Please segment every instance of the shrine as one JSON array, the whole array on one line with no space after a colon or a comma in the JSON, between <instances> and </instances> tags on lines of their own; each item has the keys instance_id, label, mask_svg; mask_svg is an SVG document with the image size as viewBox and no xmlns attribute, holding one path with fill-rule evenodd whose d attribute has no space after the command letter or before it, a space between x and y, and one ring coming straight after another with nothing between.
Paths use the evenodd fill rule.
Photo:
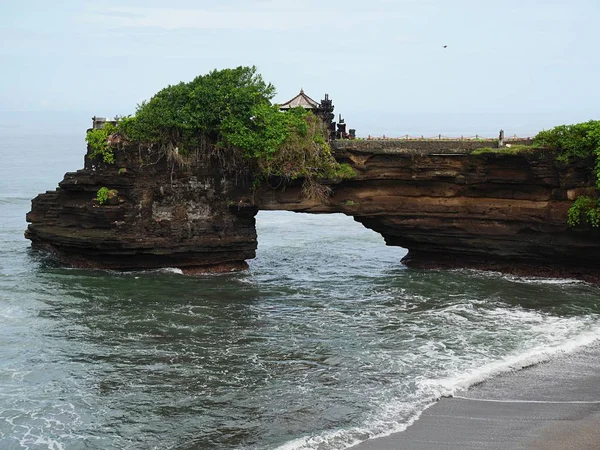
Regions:
<instances>
[{"instance_id":1,"label":"shrine","mask_svg":"<svg viewBox=\"0 0 600 450\"><path fill-rule=\"evenodd\" d=\"M339 114L339 120L337 124L332 120L336 117L333 112L334 108L332 101L326 93L324 99L319 103L314 100L304 93L302 88L299 94L286 102L279 105L279 109L284 112L294 108L301 107L312 112L323 120L327 130L327 136L329 141L337 139L355 139L355 129L346 130L346 125L344 120Z\"/></svg>"}]
</instances>

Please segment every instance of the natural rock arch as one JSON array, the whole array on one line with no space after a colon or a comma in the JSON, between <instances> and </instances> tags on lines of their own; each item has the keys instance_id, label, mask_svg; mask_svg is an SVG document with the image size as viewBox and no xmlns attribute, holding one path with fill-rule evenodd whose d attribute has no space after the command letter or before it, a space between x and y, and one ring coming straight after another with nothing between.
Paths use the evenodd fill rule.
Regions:
<instances>
[{"instance_id":1,"label":"natural rock arch","mask_svg":"<svg viewBox=\"0 0 600 450\"><path fill-rule=\"evenodd\" d=\"M558 165L553 155L542 151L512 155L499 153L471 154L474 149L489 146L489 142L467 141L354 140L334 142L336 160L351 164L358 174L355 178L331 185L333 194L327 203L304 200L299 183L275 189L264 186L253 192L249 180L223 173L215 162L177 170L164 159L152 165L141 164L136 152L117 151L115 165L93 165L87 158L84 170L66 174L58 189L40 195L33 200L26 235L35 247L49 249L65 264L73 266L136 269L160 267L178 267L188 272L221 271L244 268L246 260L255 257L256 244L255 215L258 210L282 210L316 213L342 212L383 235L387 244L401 246L410 250L405 262L431 266L447 265L510 269L524 267L532 273L554 273L594 277L600 267L600 243L598 230L587 228L569 229L566 223L567 211L578 191L590 185L589 170L582 165ZM102 185L120 192L115 204L99 206L91 200Z\"/></svg>"}]
</instances>

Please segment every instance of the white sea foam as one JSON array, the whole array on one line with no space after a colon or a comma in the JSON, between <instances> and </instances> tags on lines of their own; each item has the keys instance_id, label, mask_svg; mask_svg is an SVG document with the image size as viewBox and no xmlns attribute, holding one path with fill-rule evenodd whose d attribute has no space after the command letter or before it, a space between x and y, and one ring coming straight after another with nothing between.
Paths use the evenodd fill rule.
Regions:
<instances>
[{"instance_id":1,"label":"white sea foam","mask_svg":"<svg viewBox=\"0 0 600 450\"><path fill-rule=\"evenodd\" d=\"M0 432L0 448L13 448L16 440L22 449L35 449L64 450L72 447L74 442L89 442L89 440L100 440L100 437L81 434L74 431L76 427L82 424L82 420L72 403L52 405L51 409L44 412L37 410L29 410L21 408L14 408L0 411L0 419L9 425L12 430L12 437L3 440L3 436Z\"/></svg>"},{"instance_id":2,"label":"white sea foam","mask_svg":"<svg viewBox=\"0 0 600 450\"><path fill-rule=\"evenodd\" d=\"M560 285L587 284L585 281L576 279L566 278L555 278L533 277L522 277L513 275L503 274L502 277L503 278L510 281L529 284L537 284Z\"/></svg>"},{"instance_id":3,"label":"white sea foam","mask_svg":"<svg viewBox=\"0 0 600 450\"><path fill-rule=\"evenodd\" d=\"M486 380L498 375L520 370L540 363L545 362L558 355L574 352L583 347L600 340L600 326L597 326L592 329L580 334L573 339L563 343L547 346L538 346L523 353L511 355L478 368L459 375L455 377L438 380L432 380L430 384L436 384L441 388L439 392L440 397L447 396L452 396Z\"/></svg>"},{"instance_id":4,"label":"white sea foam","mask_svg":"<svg viewBox=\"0 0 600 450\"><path fill-rule=\"evenodd\" d=\"M366 440L385 436L403 431L419 418L423 411L444 396L451 396L483 381L501 374L514 371L549 360L558 355L575 351L600 339L600 324L596 315L578 316L555 316L542 311L516 306L505 306L490 308L490 302L466 298L460 293L458 303L422 311L409 322L404 322L404 331L415 336L430 335L429 340L418 339L406 340L405 343L414 342L414 348L404 347L401 354L403 364L415 368L411 395L402 384L401 375L390 383L397 385L365 408L370 411L360 424L295 439L280 446L278 450L321 449L336 449L352 447ZM388 313L384 310L372 311L364 318L366 322L376 315L384 322ZM546 282L553 284L572 284L573 280L533 279L531 283ZM415 300L416 295L412 294L411 303L421 304L427 299ZM392 364L387 368L402 373L401 367ZM423 359L432 362L424 372L422 363ZM496 345L494 335L505 341L504 345ZM455 331L449 332L448 327L452 327Z\"/></svg>"},{"instance_id":5,"label":"white sea foam","mask_svg":"<svg viewBox=\"0 0 600 450\"><path fill-rule=\"evenodd\" d=\"M21 319L29 316L30 314L25 310L21 307L3 305L3 307L0 311L0 318L7 319Z\"/></svg>"},{"instance_id":6,"label":"white sea foam","mask_svg":"<svg viewBox=\"0 0 600 450\"><path fill-rule=\"evenodd\" d=\"M551 285L564 285L589 284L583 280L568 278L557 278L529 276L521 276L508 274L501 272L489 270L469 269L455 269L452 271L466 273L484 278L498 278L517 283Z\"/></svg>"},{"instance_id":7,"label":"white sea foam","mask_svg":"<svg viewBox=\"0 0 600 450\"><path fill-rule=\"evenodd\" d=\"M162 268L142 270L126 270L104 269L100 269L104 272L108 273L112 275L127 276L132 276L136 279L139 279L139 274L174 274L183 275L183 271L181 269L172 267L165 267L167 268ZM60 270L71 270L80 271L83 269L75 268L68 268L62 269Z\"/></svg>"},{"instance_id":8,"label":"white sea foam","mask_svg":"<svg viewBox=\"0 0 600 450\"><path fill-rule=\"evenodd\" d=\"M523 352L513 354L473 369L461 372L447 378L429 379L420 379L417 384L417 392L422 400L411 405L398 401L392 401L381 407L380 413L360 426L329 431L319 435L307 436L290 441L281 446L276 450L298 450L322 448L332 449L349 448L367 440L391 435L405 430L417 420L423 412L441 398L454 396L472 386L499 375L520 370L549 360L558 355L574 352L600 340L600 325L596 325L568 340L548 345L541 344ZM559 324L553 322L541 325L547 333L551 332L550 328ZM522 311L512 311L511 315L521 315L536 314ZM407 420L407 413L410 409L414 410ZM566 323L564 328L573 330ZM563 330L559 335L565 334L567 330Z\"/></svg>"},{"instance_id":9,"label":"white sea foam","mask_svg":"<svg viewBox=\"0 0 600 450\"><path fill-rule=\"evenodd\" d=\"M431 402L412 415L406 422L391 424L385 421L381 421L367 424L363 427L354 427L349 429L337 430L314 436L307 436L292 440L276 448L276 450L305 450L319 448L344 449L353 447L368 439L387 436L396 433L404 431L416 421L426 409L436 403ZM328 443L327 447L321 447ZM387 430L377 432L383 429Z\"/></svg>"},{"instance_id":10,"label":"white sea foam","mask_svg":"<svg viewBox=\"0 0 600 450\"><path fill-rule=\"evenodd\" d=\"M183 273L182 269L177 268L173 268L167 267L169 268L164 268L159 270L160 272L167 273L182 275L183 275Z\"/></svg>"}]
</instances>

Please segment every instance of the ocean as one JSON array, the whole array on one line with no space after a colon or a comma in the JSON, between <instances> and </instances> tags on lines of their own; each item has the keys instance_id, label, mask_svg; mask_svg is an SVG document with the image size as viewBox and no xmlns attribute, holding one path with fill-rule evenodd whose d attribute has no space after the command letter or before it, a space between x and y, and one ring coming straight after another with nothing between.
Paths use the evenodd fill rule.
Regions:
<instances>
[{"instance_id":1,"label":"ocean","mask_svg":"<svg viewBox=\"0 0 600 450\"><path fill-rule=\"evenodd\" d=\"M342 449L365 440L405 429L440 397L454 394L496 375L548 360L597 340L600 336L600 288L579 281L566 279L525 278L474 270L415 270L400 264L406 249L385 246L382 237L343 215L310 215L285 212L260 212L257 217L258 251L248 271L232 274L188 277L175 268L141 272L68 269L56 266L31 248L23 236L32 197L55 188L65 172L83 167L84 134L58 134L0 129L0 449Z\"/></svg>"}]
</instances>

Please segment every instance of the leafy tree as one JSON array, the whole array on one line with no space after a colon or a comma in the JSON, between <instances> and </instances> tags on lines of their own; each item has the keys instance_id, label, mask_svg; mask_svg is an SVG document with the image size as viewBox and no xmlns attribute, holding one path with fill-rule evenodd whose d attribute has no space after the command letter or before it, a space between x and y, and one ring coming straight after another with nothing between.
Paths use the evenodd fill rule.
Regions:
<instances>
[{"instance_id":1,"label":"leafy tree","mask_svg":"<svg viewBox=\"0 0 600 450\"><path fill-rule=\"evenodd\" d=\"M178 162L182 167L189 164L186 156L199 154L203 152L217 156L226 170L233 172L243 167L251 170L255 180L265 180L273 176L282 178L287 181L299 178L305 178L304 191L307 197L323 199L330 193L330 189L320 184L323 179L348 178L354 176L354 171L347 165L340 166L333 157L325 138L325 132L322 121L313 114L299 107L283 114L271 101L275 93L273 85L264 81L254 67L238 67L234 69L214 70L187 83L182 82L162 89L148 101L138 105L135 115L121 118L116 129L111 129L106 132L118 132L125 141L159 149L169 160ZM98 147L103 155L108 144L108 135L97 133L87 141ZM244 164L238 164L241 158Z\"/></svg>"},{"instance_id":2,"label":"leafy tree","mask_svg":"<svg viewBox=\"0 0 600 450\"><path fill-rule=\"evenodd\" d=\"M595 171L598 181L598 187L600 187L600 145L600 121L590 120L591 121L570 125L561 125L549 130L538 133L534 139L534 143L538 146L557 151L557 160L567 163L577 159L591 159L595 161Z\"/></svg>"},{"instance_id":3,"label":"leafy tree","mask_svg":"<svg viewBox=\"0 0 600 450\"><path fill-rule=\"evenodd\" d=\"M121 122L120 129L127 138L135 142L177 147L186 151L201 147L204 138L208 138L214 142L222 141L222 124L234 118L239 121L249 122L252 113L252 109L260 105L268 105L275 92L273 85L265 83L254 67L239 67L234 69L214 70L207 74L199 76L190 82L169 86L161 90L147 102L143 102L138 106L135 116L125 118Z\"/></svg>"}]
</instances>

